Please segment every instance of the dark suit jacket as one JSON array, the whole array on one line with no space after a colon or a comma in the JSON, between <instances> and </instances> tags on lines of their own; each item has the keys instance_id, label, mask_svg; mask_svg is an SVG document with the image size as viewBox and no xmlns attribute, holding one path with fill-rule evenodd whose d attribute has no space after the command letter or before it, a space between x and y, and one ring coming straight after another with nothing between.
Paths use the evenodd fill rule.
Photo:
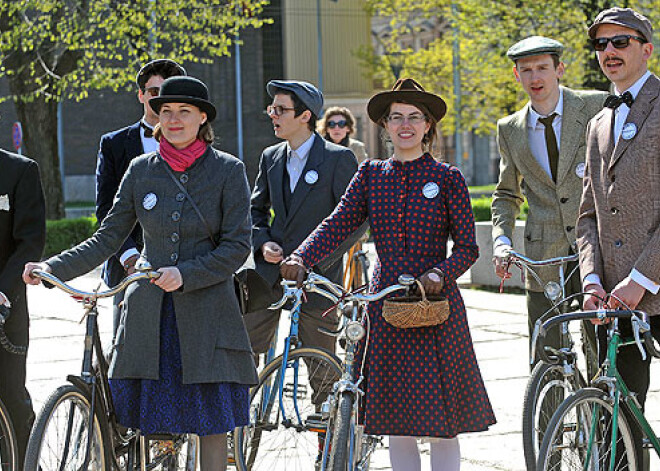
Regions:
<instances>
[{"instance_id":1,"label":"dark suit jacket","mask_svg":"<svg viewBox=\"0 0 660 471\"><path fill-rule=\"evenodd\" d=\"M122 179L132 159L144 153L140 133L140 121L130 126L103 135L100 141L96 173L96 216L100 224L109 212ZM141 227L138 223L119 251L104 264L103 273L104 281L110 286L116 285L125 275L123 267L118 258L127 250L135 247L139 252L143 245Z\"/></svg>"},{"instance_id":2,"label":"dark suit jacket","mask_svg":"<svg viewBox=\"0 0 660 471\"><path fill-rule=\"evenodd\" d=\"M265 242L273 241L282 246L285 256L291 254L316 227L335 209L357 169L357 160L350 149L330 143L315 132L315 139L309 154L305 168L292 195L289 211L285 209L283 189L283 181L287 157L287 143L283 142L265 149L260 159L259 170L251 198L252 229L254 257L256 269L269 283L274 284L279 281L279 265L265 262L260 249ZM331 265L318 271L336 282L340 282L342 268L341 251ZM318 175L318 181L309 184L304 177L311 171ZM274 217L271 223L271 208L273 209ZM343 244L344 251L348 244Z\"/></svg>"},{"instance_id":3,"label":"dark suit jacket","mask_svg":"<svg viewBox=\"0 0 660 471\"><path fill-rule=\"evenodd\" d=\"M0 289L9 299L12 304L11 316L6 326L6 332L27 332L28 324L28 317L25 285L21 278L25 263L40 260L45 245L45 203L37 163L32 160L0 149ZM19 342L18 337L13 340Z\"/></svg>"}]
</instances>

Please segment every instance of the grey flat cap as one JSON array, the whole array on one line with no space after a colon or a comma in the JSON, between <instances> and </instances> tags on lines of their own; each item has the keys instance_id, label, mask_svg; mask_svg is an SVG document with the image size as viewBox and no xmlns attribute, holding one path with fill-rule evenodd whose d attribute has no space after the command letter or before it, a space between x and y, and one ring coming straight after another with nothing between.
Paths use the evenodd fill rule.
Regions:
<instances>
[{"instance_id":1,"label":"grey flat cap","mask_svg":"<svg viewBox=\"0 0 660 471\"><path fill-rule=\"evenodd\" d=\"M587 31L591 39L595 38L599 26L603 24L613 24L629 28L639 32L645 38L647 42L651 42L653 35L653 27L650 21L643 15L629 8L623 8L616 7L601 11Z\"/></svg>"},{"instance_id":2,"label":"grey flat cap","mask_svg":"<svg viewBox=\"0 0 660 471\"><path fill-rule=\"evenodd\" d=\"M267 83L267 92L273 98L278 89L283 89L294 93L317 118L319 117L324 103L324 99L322 93L313 85L307 82L290 80L272 80Z\"/></svg>"},{"instance_id":3,"label":"grey flat cap","mask_svg":"<svg viewBox=\"0 0 660 471\"><path fill-rule=\"evenodd\" d=\"M532 36L518 42L509 48L506 54L508 58L515 62L520 59L526 57L547 54L553 54L560 57L565 47L559 41L541 36Z\"/></svg>"}]
</instances>

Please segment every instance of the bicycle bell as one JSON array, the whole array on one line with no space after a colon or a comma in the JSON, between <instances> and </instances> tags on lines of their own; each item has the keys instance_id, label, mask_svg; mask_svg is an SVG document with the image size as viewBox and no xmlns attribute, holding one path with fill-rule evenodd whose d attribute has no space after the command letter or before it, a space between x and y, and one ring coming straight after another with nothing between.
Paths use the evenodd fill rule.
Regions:
<instances>
[{"instance_id":1,"label":"bicycle bell","mask_svg":"<svg viewBox=\"0 0 660 471\"><path fill-rule=\"evenodd\" d=\"M550 281L545 285L544 289L544 293L547 298L554 303L561 297L562 293L562 289L558 282Z\"/></svg>"}]
</instances>

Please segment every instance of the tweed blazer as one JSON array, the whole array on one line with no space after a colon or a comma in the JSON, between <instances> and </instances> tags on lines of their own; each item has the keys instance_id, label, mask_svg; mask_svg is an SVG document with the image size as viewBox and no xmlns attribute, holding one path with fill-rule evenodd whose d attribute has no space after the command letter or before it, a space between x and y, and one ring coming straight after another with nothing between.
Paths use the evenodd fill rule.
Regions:
<instances>
[{"instance_id":1,"label":"tweed blazer","mask_svg":"<svg viewBox=\"0 0 660 471\"><path fill-rule=\"evenodd\" d=\"M628 139L621 136L615 147L611 128L613 110L605 108L589 123L587 134L587 166L578 222L578 243L582 276L594 273L600 276L604 289L609 292L635 268L650 280L660 284L660 98L660 80L653 74L642 87L630 110L625 127L631 122L636 128L636 134ZM638 307L652 315L660 314L660 296L646 291Z\"/></svg>"},{"instance_id":2,"label":"tweed blazer","mask_svg":"<svg viewBox=\"0 0 660 471\"><path fill-rule=\"evenodd\" d=\"M602 92L578 91L563 87L563 109L556 184L537 161L530 149L527 124L531 103L526 104L522 109L498 122L497 139L500 156L500 172L492 203L493 240L503 235L513 240L512 235L523 198L527 198L529 209L524 236L524 251L527 256L537 260L567 255L576 242L575 229L581 192L585 157L585 134L587 124L592 117L601 110L607 94ZM557 268L546 267L536 270L543 281L558 280ZM540 292L543 288L529 275L526 279L526 289Z\"/></svg>"},{"instance_id":3,"label":"tweed blazer","mask_svg":"<svg viewBox=\"0 0 660 471\"><path fill-rule=\"evenodd\" d=\"M235 294L232 276L249 255L250 241L249 191L243 163L228 154L213 149L209 146L206 153L187 170L175 173L205 217L219 244L216 249L196 212L166 172L165 163L157 153L145 154L132 161L122 181L112 208L97 232L85 242L47 261L55 275L66 280L76 277L93 269L117 251L137 222L144 228L144 246L142 256L156 269L167 266L177 266L183 278L183 286L173 293L173 297L180 340L184 383L228 382L256 384L257 378L249 340ZM159 349L161 308L164 291L146 280L133 284L127 289L111 367L111 378L159 378Z\"/></svg>"},{"instance_id":4,"label":"tweed blazer","mask_svg":"<svg viewBox=\"0 0 660 471\"><path fill-rule=\"evenodd\" d=\"M291 254L302 242L335 208L357 169L357 160L350 149L331 143L315 133L314 141L309 153L305 168L292 195L288 213L284 201L283 182L287 158L287 143L283 142L265 149L260 160L259 169L251 199L255 269L272 285L279 281L279 265L266 262L260 249L265 242L274 241L282 247L285 256ZM342 244L329 263L316 270L335 282L340 282L342 270L341 256L351 243L357 240L361 234L356 234L346 243ZM311 296L305 308L327 309L328 302L321 301L319 296ZM271 219L271 207L275 216Z\"/></svg>"}]
</instances>

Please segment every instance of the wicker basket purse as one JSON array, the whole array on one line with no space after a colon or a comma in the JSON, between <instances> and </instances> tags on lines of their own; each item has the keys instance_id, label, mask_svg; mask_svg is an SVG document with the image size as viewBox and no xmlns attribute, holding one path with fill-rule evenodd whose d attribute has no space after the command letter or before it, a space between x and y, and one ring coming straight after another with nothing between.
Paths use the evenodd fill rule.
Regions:
<instances>
[{"instance_id":1,"label":"wicker basket purse","mask_svg":"<svg viewBox=\"0 0 660 471\"><path fill-rule=\"evenodd\" d=\"M387 322L397 328L413 328L435 326L444 323L448 318L450 313L448 300L440 296L431 296L428 299L422 285L418 280L415 280L421 294L421 299L417 296L408 296L389 298L384 301L382 311L382 315Z\"/></svg>"}]
</instances>

